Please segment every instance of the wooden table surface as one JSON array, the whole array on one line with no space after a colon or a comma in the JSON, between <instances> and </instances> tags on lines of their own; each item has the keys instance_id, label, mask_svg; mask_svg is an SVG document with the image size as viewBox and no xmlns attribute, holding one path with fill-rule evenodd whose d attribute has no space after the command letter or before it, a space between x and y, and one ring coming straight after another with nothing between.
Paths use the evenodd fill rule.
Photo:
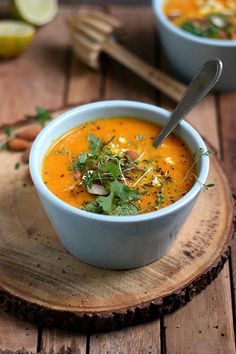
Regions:
<instances>
[{"instance_id":1,"label":"wooden table surface","mask_svg":"<svg viewBox=\"0 0 236 354\"><path fill-rule=\"evenodd\" d=\"M165 354L235 354L234 319L235 300L234 287L236 283L236 242L231 243L231 255L217 279L183 308L169 315L164 315L158 320L142 325L104 334L81 335L50 328L42 328L18 319L5 312L0 312L0 353L24 352L31 353L41 352L46 353L86 353L135 354L142 353ZM20 57L10 61L0 62L0 121L1 125L16 122L27 114L34 113L35 106L41 106L50 109L57 109L65 104L74 105L98 99L130 99L154 103L171 110L175 107L175 103L111 60L104 58L103 70L98 73L92 71L79 62L72 53L63 19L69 12L87 6L67 5L61 6L59 14L53 22L39 30L32 46ZM213 146L222 160L234 192L236 188L236 92L210 95L191 113L188 120ZM157 38L153 14L149 6L115 5L92 7L112 14L122 21L126 30L124 41L126 46L150 63L156 65L164 70L168 69Z\"/></svg>"}]
</instances>

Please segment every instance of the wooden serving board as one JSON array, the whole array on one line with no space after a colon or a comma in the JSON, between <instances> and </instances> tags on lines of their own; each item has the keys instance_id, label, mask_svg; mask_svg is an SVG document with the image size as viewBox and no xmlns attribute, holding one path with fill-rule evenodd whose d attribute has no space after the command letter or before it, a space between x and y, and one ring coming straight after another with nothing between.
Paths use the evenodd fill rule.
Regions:
<instances>
[{"instance_id":1,"label":"wooden serving board","mask_svg":"<svg viewBox=\"0 0 236 354\"><path fill-rule=\"evenodd\" d=\"M229 243L232 233L233 208L230 190L226 179L216 157L211 156L211 167L208 182L215 183L215 188L207 192L201 192L200 197L189 218L179 234L177 240L169 252L159 260L142 268L126 271L109 271L90 266L76 259L63 248L42 208L33 186L26 174L26 166L21 165L19 169L14 169L15 163L21 159L20 153L0 152L0 297L0 306L21 318L43 325L94 331L110 330L146 321L155 318L163 311L171 311L191 300L193 296L206 287L218 274L227 258Z\"/></svg>"}]
</instances>

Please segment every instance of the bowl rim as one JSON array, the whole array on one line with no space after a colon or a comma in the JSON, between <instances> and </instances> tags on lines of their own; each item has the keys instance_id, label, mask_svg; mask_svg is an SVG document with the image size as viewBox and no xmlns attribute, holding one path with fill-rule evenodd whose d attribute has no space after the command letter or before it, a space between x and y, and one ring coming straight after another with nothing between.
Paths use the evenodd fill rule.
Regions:
<instances>
[{"instance_id":1,"label":"bowl rim","mask_svg":"<svg viewBox=\"0 0 236 354\"><path fill-rule=\"evenodd\" d=\"M158 19L173 33L177 34L181 37L188 40L205 45L213 46L226 47L232 47L232 48L236 47L236 40L230 39L225 40L221 39L214 39L196 36L181 29L172 23L165 15L163 11L163 6L165 1L168 1L166 0L152 0L152 6L155 14Z\"/></svg>"},{"instance_id":2,"label":"bowl rim","mask_svg":"<svg viewBox=\"0 0 236 354\"><path fill-rule=\"evenodd\" d=\"M60 199L51 192L46 186L43 181L41 173L41 166L38 166L38 159L40 155L40 146L45 138L58 126L59 126L69 119L74 117L74 115L92 109L105 108L120 107L140 109L141 111L146 110L166 117L170 116L170 112L160 107L145 103L135 101L123 100L109 100L90 103L71 109L61 114L50 122L39 134L32 145L29 161L30 173L36 189L44 198L55 206L66 212L74 214L87 219L105 222L125 223L134 222L136 223L161 218L174 212L176 212L194 199L201 190L202 186L199 182L205 183L209 169L209 156L204 156L201 161L201 167L198 175L198 179L187 193L174 203L162 209L148 213L131 216L118 216L97 214L88 212L70 205ZM207 150L207 147L199 134L190 124L183 120L179 125L183 127L186 133L190 135L192 139L196 142L198 146ZM68 132L67 128L64 133ZM142 114L138 117L141 118Z\"/></svg>"}]
</instances>

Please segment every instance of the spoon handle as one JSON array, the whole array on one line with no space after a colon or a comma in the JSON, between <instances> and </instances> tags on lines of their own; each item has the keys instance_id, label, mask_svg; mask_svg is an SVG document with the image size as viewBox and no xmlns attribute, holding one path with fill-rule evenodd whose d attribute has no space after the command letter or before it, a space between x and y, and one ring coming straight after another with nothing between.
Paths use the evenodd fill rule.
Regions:
<instances>
[{"instance_id":1,"label":"spoon handle","mask_svg":"<svg viewBox=\"0 0 236 354\"><path fill-rule=\"evenodd\" d=\"M198 72L190 83L183 96L176 108L171 115L169 120L167 124L161 131L159 135L155 138L153 142L153 146L156 147L160 146L162 143L183 118L196 106L213 87L221 76L223 65L221 59L214 58L204 63L201 67Z\"/></svg>"}]
</instances>

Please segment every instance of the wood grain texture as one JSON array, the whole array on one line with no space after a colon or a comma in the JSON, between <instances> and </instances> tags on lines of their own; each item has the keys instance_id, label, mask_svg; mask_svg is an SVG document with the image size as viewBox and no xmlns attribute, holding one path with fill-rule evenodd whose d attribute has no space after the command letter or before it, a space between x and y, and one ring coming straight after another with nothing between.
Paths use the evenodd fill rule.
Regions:
<instances>
[{"instance_id":1,"label":"wood grain texture","mask_svg":"<svg viewBox=\"0 0 236 354\"><path fill-rule=\"evenodd\" d=\"M72 56L72 62L70 74L70 79L68 85L68 91L66 97L66 103L72 105L80 104L85 103L92 101L98 100L100 98L101 90L101 74L96 72L89 68L81 62L79 60L73 53Z\"/></svg>"},{"instance_id":2,"label":"wood grain texture","mask_svg":"<svg viewBox=\"0 0 236 354\"><path fill-rule=\"evenodd\" d=\"M214 285L208 288L192 303L188 304L188 311L184 308L175 314L175 316L165 317L166 335L166 345L167 353L181 354L216 353L224 353L223 349L226 345L226 352L233 353L234 343L233 333L232 310L230 292L230 277L224 275L228 270L229 264L227 263L223 272L219 276L217 280L217 294L222 294L215 298L219 301L212 301L215 297L215 290ZM199 132L202 136L207 138L218 154L221 155L220 149L221 145L218 133L218 126L217 115L216 98L212 95L208 95L189 115L187 119ZM223 340L217 331L215 331L214 324L215 319L212 316L212 311L217 314L221 311L225 314L222 318L221 325L227 329L227 334ZM196 308L204 315L207 321L202 321L202 316L195 316ZM174 331L174 326L181 322L182 330ZM204 327L198 334L196 328L189 323L193 323L199 327ZM162 99L163 103L167 102L169 108L174 105L168 100ZM184 345L186 338L191 338L188 345ZM212 304L208 308L205 303ZM216 347L221 348L216 352ZM186 337L186 331L190 331ZM230 296L225 296L225 292ZM227 323L231 325L228 327ZM202 334L202 340L200 340Z\"/></svg>"},{"instance_id":3,"label":"wood grain texture","mask_svg":"<svg viewBox=\"0 0 236 354\"><path fill-rule=\"evenodd\" d=\"M68 332L55 329L50 329L46 328L43 330L42 337L41 352L45 354L59 353L62 354L86 354L86 336L81 336L77 333L72 332Z\"/></svg>"},{"instance_id":4,"label":"wood grain texture","mask_svg":"<svg viewBox=\"0 0 236 354\"><path fill-rule=\"evenodd\" d=\"M78 59L73 51L72 52L71 66L70 70L67 90L66 99L66 103L70 105L74 105L88 102L100 99L101 97L102 86L103 74L94 70L93 70L84 64ZM96 6L80 6L75 10L84 11L102 11L102 7Z\"/></svg>"},{"instance_id":5,"label":"wood grain texture","mask_svg":"<svg viewBox=\"0 0 236 354\"><path fill-rule=\"evenodd\" d=\"M14 352L18 352L20 351L28 354L32 353L33 354L37 352L37 344L38 334L37 327L32 324L18 319L8 313L1 310L0 313L0 353L9 352L13 353Z\"/></svg>"},{"instance_id":6,"label":"wood grain texture","mask_svg":"<svg viewBox=\"0 0 236 354\"><path fill-rule=\"evenodd\" d=\"M35 106L42 106L46 108L52 108L56 109L64 104L64 93L66 77L66 61L68 49L68 41L66 29L63 18L64 14L60 12L56 19L45 27L39 29L36 34L36 37L29 49L19 57L8 61L1 61L0 66L0 74L1 78L0 91L0 100L5 103L0 105L0 124L9 124L23 119L25 114L31 114L35 112Z\"/></svg>"},{"instance_id":7,"label":"wood grain texture","mask_svg":"<svg viewBox=\"0 0 236 354\"><path fill-rule=\"evenodd\" d=\"M24 119L24 114L34 113L36 105L43 106L47 108L56 108L64 103L64 87L66 79L65 75L66 65L67 41L67 36L64 30L64 24L62 18L62 14L60 14L57 19L47 26L39 30L33 43L29 49L20 57L9 61L2 61L0 64L0 73L1 77L0 94L1 102L5 102L0 106L0 125L12 123ZM38 331L36 327L27 322L18 320L9 314L1 311L0 322L0 345L1 351L20 351L30 353L36 353L37 349L37 343Z\"/></svg>"},{"instance_id":8,"label":"wood grain texture","mask_svg":"<svg viewBox=\"0 0 236 354\"><path fill-rule=\"evenodd\" d=\"M102 334L92 335L90 338L90 354L104 353L109 354L125 354L123 353L132 354L161 354L160 331L160 322L157 320L150 323L147 323L141 326L132 327L121 330L123 331L118 331Z\"/></svg>"},{"instance_id":9,"label":"wood grain texture","mask_svg":"<svg viewBox=\"0 0 236 354\"><path fill-rule=\"evenodd\" d=\"M194 298L189 305L174 313L165 316L165 320L166 332L167 354L227 354L234 354L235 352L232 311L227 308L231 302L231 294L229 286L222 287L223 279L229 283L229 272L228 267L226 264L219 277L203 292Z\"/></svg>"},{"instance_id":10,"label":"wood grain texture","mask_svg":"<svg viewBox=\"0 0 236 354\"><path fill-rule=\"evenodd\" d=\"M1 172L0 214L1 218L0 241L0 252L1 306L9 311L40 324L96 330L117 328L155 318L161 310L171 311L190 299L210 282L216 276L227 256L227 246L231 233L233 215L230 194L225 177L216 159L212 157L209 180L216 185L214 193L202 193L187 222L182 229L176 242L169 252L159 260L143 268L122 272L108 271L89 266L77 260L65 251L55 234L41 207L33 186L26 183L24 167L14 171L15 164L20 155L7 152L1 154L0 163L6 167ZM198 212L204 209L204 214Z\"/></svg>"},{"instance_id":11,"label":"wood grain texture","mask_svg":"<svg viewBox=\"0 0 236 354\"><path fill-rule=\"evenodd\" d=\"M221 130L222 138L222 151L224 166L230 182L233 191L235 203L236 208L236 121L235 117L236 107L236 93L228 93L226 94L222 94L219 99L220 121ZM234 292L234 304L236 309L236 239L234 238L231 244L231 255L232 267L231 265L232 273L232 285ZM235 222L236 225L236 219Z\"/></svg>"},{"instance_id":12,"label":"wood grain texture","mask_svg":"<svg viewBox=\"0 0 236 354\"><path fill-rule=\"evenodd\" d=\"M155 43L154 20L151 9L146 7L138 7L134 8L129 6L125 7L113 6L109 8L109 14L119 19L124 26L125 30L125 35L121 39L124 45L136 54L151 64L155 65ZM113 60L108 58L104 65L107 72L104 90L104 97L107 99L123 99L138 100L146 102L155 102L156 96L156 90L134 74ZM140 37L145 45L146 46L140 46ZM137 17L139 24L137 27Z\"/></svg>"}]
</instances>

